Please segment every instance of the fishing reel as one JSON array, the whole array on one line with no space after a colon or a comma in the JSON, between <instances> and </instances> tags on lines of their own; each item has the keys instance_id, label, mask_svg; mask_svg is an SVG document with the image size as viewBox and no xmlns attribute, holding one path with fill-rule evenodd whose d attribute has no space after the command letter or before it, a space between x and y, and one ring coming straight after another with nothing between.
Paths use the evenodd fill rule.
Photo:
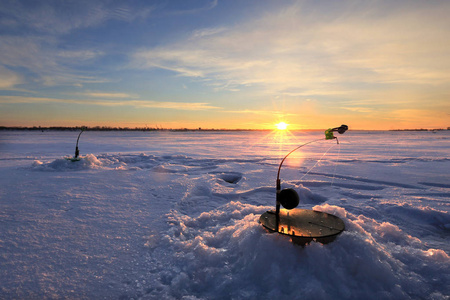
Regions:
<instances>
[{"instance_id":1,"label":"fishing reel","mask_svg":"<svg viewBox=\"0 0 450 300\"><path fill-rule=\"evenodd\" d=\"M277 192L277 201L286 209L290 210L295 208L298 206L300 199L298 194L294 189L290 188L287 188Z\"/></svg>"}]
</instances>

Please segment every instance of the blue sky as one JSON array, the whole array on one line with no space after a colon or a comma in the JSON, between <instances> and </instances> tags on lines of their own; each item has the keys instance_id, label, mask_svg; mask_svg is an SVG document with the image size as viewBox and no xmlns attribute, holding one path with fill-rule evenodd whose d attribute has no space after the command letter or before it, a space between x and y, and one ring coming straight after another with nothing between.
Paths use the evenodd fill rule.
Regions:
<instances>
[{"instance_id":1,"label":"blue sky","mask_svg":"<svg viewBox=\"0 0 450 300\"><path fill-rule=\"evenodd\" d=\"M326 128L344 123L355 129L435 128L450 126L450 59L448 53L450 46L450 1L444 1L190 1L15 1L3 0L0 5L0 126L101 126L187 128L271 128L280 121L290 124L289 129Z\"/></svg>"}]
</instances>

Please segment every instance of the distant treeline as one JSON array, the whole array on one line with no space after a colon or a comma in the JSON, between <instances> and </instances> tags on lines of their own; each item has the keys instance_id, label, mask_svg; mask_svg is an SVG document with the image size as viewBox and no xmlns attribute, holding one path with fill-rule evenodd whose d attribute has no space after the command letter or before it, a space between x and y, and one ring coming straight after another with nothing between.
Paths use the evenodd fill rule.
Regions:
<instances>
[{"instance_id":1,"label":"distant treeline","mask_svg":"<svg viewBox=\"0 0 450 300\"><path fill-rule=\"evenodd\" d=\"M450 127L446 128L448 129L441 128L435 129L394 129L390 131L437 131L450 130Z\"/></svg>"},{"instance_id":2,"label":"distant treeline","mask_svg":"<svg viewBox=\"0 0 450 300\"><path fill-rule=\"evenodd\" d=\"M0 130L11 130L34 131L79 131L83 129L87 131L264 131L266 130L250 129L204 129L200 128L193 129L183 128L177 129L161 128L139 127L130 128L128 127L121 127L99 126L90 127L88 126L84 126L66 127L58 126L44 127L38 126L28 127L14 126L10 127L6 126L0 126Z\"/></svg>"}]
</instances>

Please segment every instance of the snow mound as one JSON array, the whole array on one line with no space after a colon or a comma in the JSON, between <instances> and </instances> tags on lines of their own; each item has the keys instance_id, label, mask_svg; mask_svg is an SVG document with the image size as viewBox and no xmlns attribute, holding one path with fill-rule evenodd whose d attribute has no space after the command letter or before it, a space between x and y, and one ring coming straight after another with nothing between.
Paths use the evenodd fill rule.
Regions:
<instances>
[{"instance_id":1,"label":"snow mound","mask_svg":"<svg viewBox=\"0 0 450 300\"><path fill-rule=\"evenodd\" d=\"M47 163L42 162L36 159L31 166L36 170L45 171L70 171L77 170L94 169L102 167L104 164L97 157L92 154L87 155L82 157L77 161L73 161L68 158L57 159L51 162Z\"/></svg>"},{"instance_id":2,"label":"snow mound","mask_svg":"<svg viewBox=\"0 0 450 300\"><path fill-rule=\"evenodd\" d=\"M361 215L352 215L341 207L324 204L313 209L329 212L344 218L347 230L333 243L326 245L313 242L303 248L293 244L285 236L267 233L258 222L260 214L271 208L232 201L216 209L202 213L195 218L174 210L167 216L171 228L161 238L159 246L152 250L154 262L161 269L158 281L144 293L147 300L153 297L180 298L187 296L197 299L260 299L264 298L295 299L300 295L306 299L342 299L346 298L383 299L425 298L431 295L433 299L445 299L445 292L450 292L448 288L443 290L446 276L436 274L449 274L450 258L443 250L426 248L420 240L404 233L398 226L385 222L379 222ZM174 256L167 257L168 248Z\"/></svg>"},{"instance_id":3,"label":"snow mound","mask_svg":"<svg viewBox=\"0 0 450 300\"><path fill-rule=\"evenodd\" d=\"M160 156L148 155L143 153L137 154L100 154L96 156L92 154L80 157L80 160L72 161L70 157L66 157L49 162L43 162L36 159L31 166L36 170L47 171L69 171L87 169L99 169L133 171L149 169L154 172L159 173L194 174L199 174L205 171L210 171L218 167L216 160L196 160L183 155L164 155ZM236 183L243 177L237 173L223 173L223 180L232 183Z\"/></svg>"}]
</instances>

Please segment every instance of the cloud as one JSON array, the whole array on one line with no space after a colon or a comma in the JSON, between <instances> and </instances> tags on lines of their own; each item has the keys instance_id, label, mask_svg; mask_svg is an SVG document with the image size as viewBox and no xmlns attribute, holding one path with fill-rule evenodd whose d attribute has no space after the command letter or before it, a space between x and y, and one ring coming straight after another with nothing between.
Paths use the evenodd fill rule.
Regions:
<instances>
[{"instance_id":1,"label":"cloud","mask_svg":"<svg viewBox=\"0 0 450 300\"><path fill-rule=\"evenodd\" d=\"M131 5L127 3L121 3L107 0L105 1L91 1L87 0L73 1L51 1L37 2L32 4L28 1L19 1L5 0L0 7L0 12L3 18L2 25L10 28L19 30L25 28L37 34L64 34L73 30L97 26L109 20L116 20L128 22L141 18L146 18L155 8L148 6Z\"/></svg>"},{"instance_id":2,"label":"cloud","mask_svg":"<svg viewBox=\"0 0 450 300\"><path fill-rule=\"evenodd\" d=\"M1 19L0 24L1 33L0 54L0 62L5 66L20 68L25 75L22 80L29 84L28 89L37 84L49 86L64 85L81 86L86 83L108 82L103 78L99 78L95 70L82 68L97 62L96 60L106 55L106 51L95 49L95 43L88 47L81 43L76 45L61 47L68 40L62 40L77 30L97 27L109 21L131 22L135 20L148 17L154 9L146 3L134 5L107 0L99 1L37 1L39 2L4 0L0 6Z\"/></svg>"},{"instance_id":3,"label":"cloud","mask_svg":"<svg viewBox=\"0 0 450 300\"><path fill-rule=\"evenodd\" d=\"M202 6L201 6L194 8L190 8L182 10L180 10L180 9L169 12L169 14L176 15L196 14L202 12L210 10L214 8L218 5L218 0L213 0L211 1L207 0L205 4ZM190 6L192 6L192 3L189 3Z\"/></svg>"},{"instance_id":4,"label":"cloud","mask_svg":"<svg viewBox=\"0 0 450 300\"><path fill-rule=\"evenodd\" d=\"M94 83L107 82L106 79L92 75L93 76L86 75L76 71L69 66L75 64L79 66L88 61L102 56L104 52L89 50L68 50L61 51L56 48L57 40L51 37L21 36L2 36L0 46L0 61L3 65L24 70L28 70L29 82L42 84L47 86L58 85L79 85L85 83Z\"/></svg>"},{"instance_id":5,"label":"cloud","mask_svg":"<svg viewBox=\"0 0 450 300\"><path fill-rule=\"evenodd\" d=\"M87 98L93 97L94 98L114 98L112 99L123 98L130 99L134 98L138 98L138 96L136 95L132 95L125 93L115 93L97 92L87 92L83 93L76 93L73 95L80 96Z\"/></svg>"},{"instance_id":6,"label":"cloud","mask_svg":"<svg viewBox=\"0 0 450 300\"><path fill-rule=\"evenodd\" d=\"M192 38L196 39L199 38L204 38L204 37L216 35L227 30L227 28L225 27L219 27L215 28L204 28L193 31Z\"/></svg>"},{"instance_id":7,"label":"cloud","mask_svg":"<svg viewBox=\"0 0 450 300\"><path fill-rule=\"evenodd\" d=\"M52 68L56 66L53 58L52 58L54 51L50 51L50 55L45 55L45 51L43 44L48 44L54 42L49 40L45 41L41 38L37 37L30 37L2 36L2 43L0 43L0 60L2 64L14 67L22 67L34 70L38 70L48 68Z\"/></svg>"},{"instance_id":8,"label":"cloud","mask_svg":"<svg viewBox=\"0 0 450 300\"><path fill-rule=\"evenodd\" d=\"M450 3L435 2L423 7L416 3L407 7L395 7L391 10L380 4L344 2L338 7L326 8L317 3L297 2L295 4L269 13L265 13L234 26L201 29L194 32L186 38L155 47L137 51L132 55L133 65L143 68L160 68L173 71L181 76L195 77L199 80L210 80L224 88L238 90L246 86L255 86L268 92L282 94L291 89L302 89L301 96L342 94L368 83L383 88L395 85L414 84L437 85L450 83L450 60L446 51L450 46L450 34L445 28L450 28L450 22L444 13L450 11Z\"/></svg>"},{"instance_id":9,"label":"cloud","mask_svg":"<svg viewBox=\"0 0 450 300\"><path fill-rule=\"evenodd\" d=\"M362 113L369 113L373 112L373 108L369 107L351 107L341 106L342 109L348 110L353 112Z\"/></svg>"},{"instance_id":10,"label":"cloud","mask_svg":"<svg viewBox=\"0 0 450 300\"><path fill-rule=\"evenodd\" d=\"M84 50L66 50L58 51L57 54L60 58L67 59L76 59L78 62L92 59L96 58L105 54L103 51L87 49L82 49Z\"/></svg>"},{"instance_id":11,"label":"cloud","mask_svg":"<svg viewBox=\"0 0 450 300\"><path fill-rule=\"evenodd\" d=\"M154 101L136 100L124 102L120 105L132 105L136 107L156 108L160 108L180 110L189 110L193 111L200 110L213 110L220 109L220 107L210 105L209 103L200 102L196 103L195 102L191 103L191 102L186 103L182 102L160 102ZM113 106L117 104L112 103Z\"/></svg>"},{"instance_id":12,"label":"cloud","mask_svg":"<svg viewBox=\"0 0 450 300\"><path fill-rule=\"evenodd\" d=\"M108 106L110 107L131 106L139 108L155 108L162 109L185 110L192 111L221 109L222 108L203 102L170 102L162 101L140 100L112 101L114 100L94 100L90 99L82 100L56 98L34 97L12 96L0 96L0 104L37 103L41 104L44 103L51 103L74 104L85 105ZM113 97L118 95L113 93Z\"/></svg>"},{"instance_id":13,"label":"cloud","mask_svg":"<svg viewBox=\"0 0 450 300\"><path fill-rule=\"evenodd\" d=\"M22 83L22 77L15 72L14 72L0 65L0 89L9 90L14 89L17 85Z\"/></svg>"},{"instance_id":14,"label":"cloud","mask_svg":"<svg viewBox=\"0 0 450 300\"><path fill-rule=\"evenodd\" d=\"M298 114L292 113L287 113L283 111L265 110L254 110L245 109L241 110L230 110L224 111L222 112L237 114L244 114L249 115L249 114L269 116L275 116L279 115L285 117L291 116L295 116Z\"/></svg>"}]
</instances>

